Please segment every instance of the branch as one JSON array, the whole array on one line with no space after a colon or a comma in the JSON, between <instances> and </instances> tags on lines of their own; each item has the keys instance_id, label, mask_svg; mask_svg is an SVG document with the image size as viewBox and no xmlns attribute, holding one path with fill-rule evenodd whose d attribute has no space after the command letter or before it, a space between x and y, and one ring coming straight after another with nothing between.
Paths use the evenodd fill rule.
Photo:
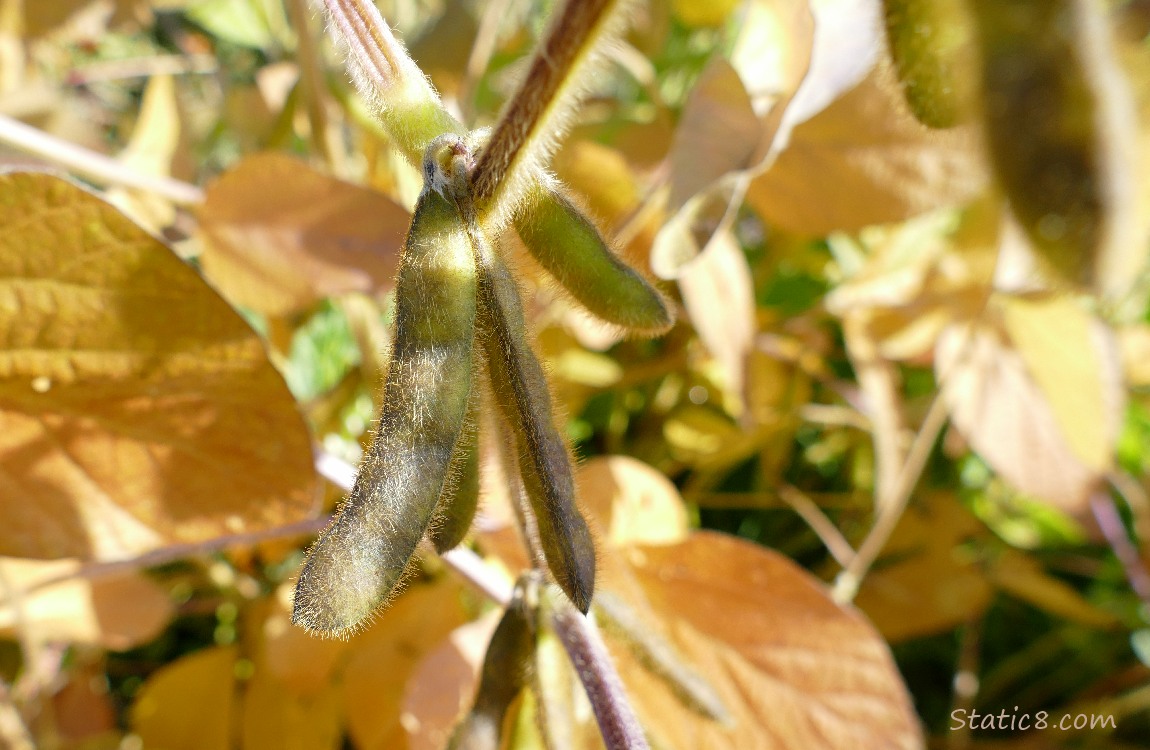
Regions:
<instances>
[{"instance_id":1,"label":"branch","mask_svg":"<svg viewBox=\"0 0 1150 750\"><path fill-rule=\"evenodd\" d=\"M202 203L204 199L204 192L196 186L172 178L139 174L115 159L98 153L48 134L4 115L0 115L0 142L37 157L66 168L102 185L117 185L149 191L162 196L176 204L187 206Z\"/></svg>"},{"instance_id":2,"label":"branch","mask_svg":"<svg viewBox=\"0 0 1150 750\"><path fill-rule=\"evenodd\" d=\"M906 460L891 487L890 496L877 504L878 512L877 520L849 564L837 577L832 594L834 601L841 603L853 600L863 579L884 547L906 508L913 490L921 475L936 440L947 419L947 412L945 402L940 392L935 397L908 453Z\"/></svg>"}]
</instances>

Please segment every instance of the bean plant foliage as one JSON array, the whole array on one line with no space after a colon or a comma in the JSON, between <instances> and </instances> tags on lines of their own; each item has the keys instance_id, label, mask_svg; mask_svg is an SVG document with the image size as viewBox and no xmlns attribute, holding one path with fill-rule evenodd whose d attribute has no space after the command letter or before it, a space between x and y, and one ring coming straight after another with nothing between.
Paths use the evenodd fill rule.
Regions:
<instances>
[{"instance_id":1,"label":"bean plant foliage","mask_svg":"<svg viewBox=\"0 0 1150 750\"><path fill-rule=\"evenodd\" d=\"M0 747L75 750L638 748L1127 748L1150 736L1150 405L1149 225L1150 13L1136 0L491 0L60 0L0 5Z\"/></svg>"}]
</instances>

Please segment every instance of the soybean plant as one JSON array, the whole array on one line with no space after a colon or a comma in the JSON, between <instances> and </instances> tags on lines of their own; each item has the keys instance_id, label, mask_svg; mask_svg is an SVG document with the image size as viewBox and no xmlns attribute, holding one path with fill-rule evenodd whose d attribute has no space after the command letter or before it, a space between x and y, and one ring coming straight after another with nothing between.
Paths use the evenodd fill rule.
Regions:
<instances>
[{"instance_id":1,"label":"soybean plant","mask_svg":"<svg viewBox=\"0 0 1150 750\"><path fill-rule=\"evenodd\" d=\"M672 316L664 299L640 274L620 261L601 234L542 166L581 86L581 75L625 19L621 1L595 0L569 3L555 19L524 79L493 131L468 132L443 110L433 90L382 23L364 25L373 8L358 0L326 0L333 27L345 37L360 84L379 107L380 118L406 156L422 168L424 184L402 254L396 287L396 331L379 424L353 489L334 520L311 548L296 589L294 622L321 635L345 635L366 623L393 595L424 536L441 552L461 543L477 509L477 415L491 400L512 438L525 497L524 530L559 587L583 614L589 610L594 592L596 560L591 532L578 507L571 454L555 419L549 383L531 343L517 284L499 245L512 225L530 252L569 294L601 319L639 333L658 334L671 326Z\"/></svg>"}]
</instances>

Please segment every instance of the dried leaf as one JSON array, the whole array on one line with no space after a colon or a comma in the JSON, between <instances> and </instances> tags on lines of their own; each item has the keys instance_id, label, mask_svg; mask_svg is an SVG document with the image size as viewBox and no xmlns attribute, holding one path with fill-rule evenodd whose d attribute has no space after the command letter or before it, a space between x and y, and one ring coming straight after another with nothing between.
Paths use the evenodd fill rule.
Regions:
<instances>
[{"instance_id":1,"label":"dried leaf","mask_svg":"<svg viewBox=\"0 0 1150 750\"><path fill-rule=\"evenodd\" d=\"M732 233L725 232L716 236L709 249L683 270L678 282L688 316L707 349L720 363L727 378L727 385L734 394L742 394L745 377L746 357L751 348L756 330L754 290L749 265L740 245Z\"/></svg>"},{"instance_id":2,"label":"dried leaf","mask_svg":"<svg viewBox=\"0 0 1150 750\"><path fill-rule=\"evenodd\" d=\"M306 697L290 690L267 671L257 668L243 691L241 735L243 750L339 750L344 744L340 695L330 684L319 682L321 689Z\"/></svg>"},{"instance_id":3,"label":"dried leaf","mask_svg":"<svg viewBox=\"0 0 1150 750\"><path fill-rule=\"evenodd\" d=\"M990 603L994 589L976 557L962 555L962 546L970 540L986 534L984 525L964 508L952 494L929 494L905 511L884 550L884 555L894 562L879 565L864 580L854 603L868 616L887 640L894 643L943 631L978 617Z\"/></svg>"},{"instance_id":4,"label":"dried leaf","mask_svg":"<svg viewBox=\"0 0 1150 750\"><path fill-rule=\"evenodd\" d=\"M356 747L365 750L405 750L407 746L402 707L407 682L422 658L468 618L462 603L460 586L452 580L442 580L433 584L413 587L393 603L369 629L354 638L343 680L343 698L350 736Z\"/></svg>"},{"instance_id":5,"label":"dried leaf","mask_svg":"<svg viewBox=\"0 0 1150 750\"><path fill-rule=\"evenodd\" d=\"M42 561L0 559L0 632L11 634L25 627L39 638L81 644L100 645L109 649L126 650L151 640L166 626L175 612L167 592L136 570L94 578L79 577L79 563L71 560ZM35 588L48 580L75 575L57 583Z\"/></svg>"},{"instance_id":6,"label":"dried leaf","mask_svg":"<svg viewBox=\"0 0 1150 750\"><path fill-rule=\"evenodd\" d=\"M9 500L0 505L0 552L29 557L123 557L169 542L190 542L278 525L303 517L314 499L310 438L288 390L254 332L189 266L109 205L71 183L49 175L11 173L0 177L0 224L8 228L0 242L0 326L6 335L0 351L0 490Z\"/></svg>"},{"instance_id":7,"label":"dried leaf","mask_svg":"<svg viewBox=\"0 0 1150 750\"><path fill-rule=\"evenodd\" d=\"M407 211L383 194L320 174L300 162L283 155L269 153L250 156L209 186L200 217L204 250L202 260L205 273L232 302L273 315L284 315L303 310L326 296L349 291L373 292L392 283L410 217Z\"/></svg>"},{"instance_id":8,"label":"dried leaf","mask_svg":"<svg viewBox=\"0 0 1150 750\"><path fill-rule=\"evenodd\" d=\"M881 747L916 748L924 744L917 718L886 644L859 613L833 604L821 583L786 558L767 549L720 534L700 531L681 544L636 549L627 557L657 616L664 621L686 661L708 678L733 716L728 726L686 711L665 686L618 649L614 649L640 719L654 740L666 747L745 748Z\"/></svg>"},{"instance_id":9,"label":"dried leaf","mask_svg":"<svg viewBox=\"0 0 1150 750\"><path fill-rule=\"evenodd\" d=\"M500 619L501 611L493 610L480 618L455 628L444 642L429 652L415 668L408 682L403 702L402 714L409 750L443 750L457 721L466 710L475 693L486 648Z\"/></svg>"}]
</instances>

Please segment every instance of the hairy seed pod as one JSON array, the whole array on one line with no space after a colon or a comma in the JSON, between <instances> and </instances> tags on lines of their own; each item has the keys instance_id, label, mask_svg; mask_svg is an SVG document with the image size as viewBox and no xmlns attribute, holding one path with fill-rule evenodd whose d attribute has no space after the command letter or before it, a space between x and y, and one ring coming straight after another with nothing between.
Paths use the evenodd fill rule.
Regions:
<instances>
[{"instance_id":1,"label":"hairy seed pod","mask_svg":"<svg viewBox=\"0 0 1150 750\"><path fill-rule=\"evenodd\" d=\"M528 600L532 598L522 583L516 587L512 598L489 642L473 707L454 730L448 744L448 750L498 750L500 743L504 720L509 707L529 681L535 650L535 623L534 608Z\"/></svg>"},{"instance_id":2,"label":"hairy seed pod","mask_svg":"<svg viewBox=\"0 0 1150 750\"><path fill-rule=\"evenodd\" d=\"M1103 13L1092 0L967 0L974 19L982 70L983 113L992 165L1014 213L1037 251L1051 269L1072 282L1092 282L1100 255L1124 229L1128 212L1123 206L1133 191L1126 188L1135 136L1127 136L1134 115L1124 113L1129 92L1114 62Z\"/></svg>"},{"instance_id":3,"label":"hairy seed pod","mask_svg":"<svg viewBox=\"0 0 1150 750\"><path fill-rule=\"evenodd\" d=\"M479 292L479 334L486 352L492 390L506 421L515 433L519 454L520 471L536 522L542 549L548 565L557 582L580 611L587 613L594 590L595 554L590 531L576 504L572 462L565 442L555 426L549 387L541 365L528 343L522 308L515 282L502 262L491 251L489 262L480 264Z\"/></svg>"},{"instance_id":4,"label":"hairy seed pod","mask_svg":"<svg viewBox=\"0 0 1150 750\"><path fill-rule=\"evenodd\" d=\"M590 220L561 192L540 187L536 189L527 205L530 209L521 213L515 220L515 228L529 252L577 301L602 320L642 333L653 335L665 332L673 323L673 316L663 296L638 273L619 259Z\"/></svg>"},{"instance_id":5,"label":"hairy seed pod","mask_svg":"<svg viewBox=\"0 0 1150 750\"><path fill-rule=\"evenodd\" d=\"M971 25L960 0L883 0L888 44L910 110L920 122L932 128L948 128L957 124L963 117L973 86L972 60L969 51L972 36Z\"/></svg>"},{"instance_id":6,"label":"hairy seed pod","mask_svg":"<svg viewBox=\"0 0 1150 750\"><path fill-rule=\"evenodd\" d=\"M464 426L471 391L476 310L476 265L473 251L455 205L427 188L419 199L401 260L395 294L397 323L393 351L384 389L382 412L372 446L363 462L353 489L334 522L322 533L309 552L294 595L293 622L322 635L342 635L359 627L392 595L430 521L448 475L449 463Z\"/></svg>"},{"instance_id":7,"label":"hairy seed pod","mask_svg":"<svg viewBox=\"0 0 1150 750\"><path fill-rule=\"evenodd\" d=\"M443 553L461 544L472 524L477 510L479 493L478 389L473 389L472 405L469 409L467 423L453 454L449 471L450 482L446 485L438 503L429 534L429 538L437 552Z\"/></svg>"}]
</instances>

